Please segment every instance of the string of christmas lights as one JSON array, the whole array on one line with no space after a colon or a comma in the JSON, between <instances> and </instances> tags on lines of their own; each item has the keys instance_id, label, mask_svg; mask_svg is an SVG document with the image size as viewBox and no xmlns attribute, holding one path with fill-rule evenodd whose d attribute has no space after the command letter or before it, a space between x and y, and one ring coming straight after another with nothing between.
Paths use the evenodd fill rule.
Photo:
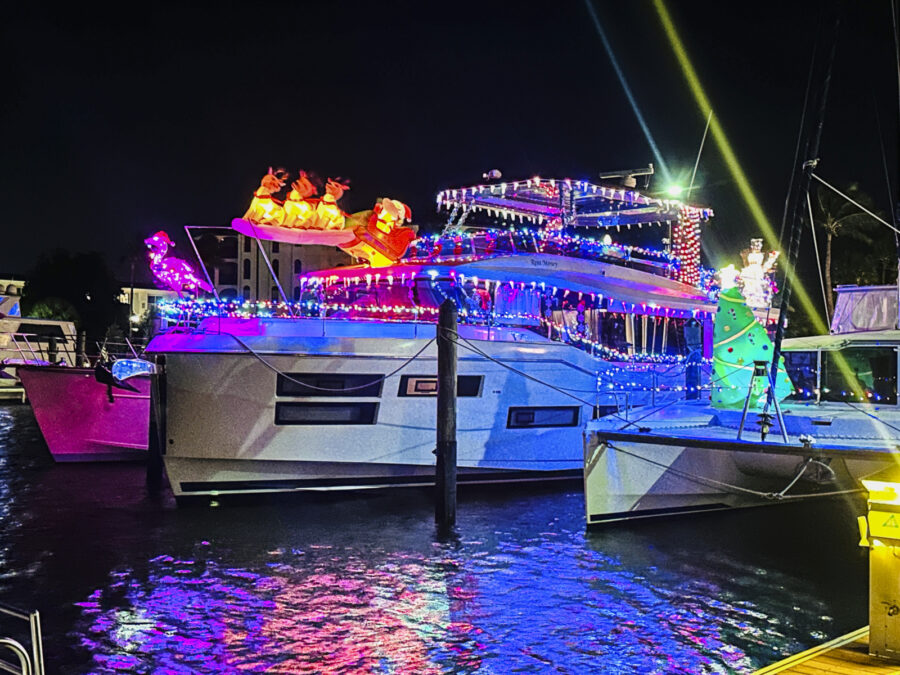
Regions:
<instances>
[{"instance_id":1,"label":"string of christmas lights","mask_svg":"<svg viewBox=\"0 0 900 675\"><path fill-rule=\"evenodd\" d=\"M672 236L672 255L681 262L676 277L681 282L696 286L700 285L701 277L700 254L700 226L701 214L697 208L684 206L681 210L677 224L673 227Z\"/></svg>"},{"instance_id":2,"label":"string of christmas lights","mask_svg":"<svg viewBox=\"0 0 900 675\"><path fill-rule=\"evenodd\" d=\"M542 229L512 228L507 230L493 229L429 235L423 235L411 245L408 258L415 261L424 260L435 261L451 258L457 261L461 255L469 261L511 252L555 254L588 259L599 260L652 262L660 261L668 272L678 267L678 258L664 250L614 243L608 235L598 238ZM644 261L639 258L651 259Z\"/></svg>"},{"instance_id":3,"label":"string of christmas lights","mask_svg":"<svg viewBox=\"0 0 900 675\"><path fill-rule=\"evenodd\" d=\"M213 299L161 301L157 306L161 317L172 322L216 317L245 319L256 318L323 318L364 321L368 319L387 322L436 321L440 308L417 306L327 301L316 299L307 299L286 303L282 301L251 301L237 300L217 302ZM686 358L682 355L639 352L632 354L607 346L546 317L527 312L472 312L469 307L464 306L459 309L460 320L465 324L486 325L488 321L540 327L545 331L551 329L568 342L596 356L608 360L632 363L663 364L682 364ZM450 298L436 283L435 288L446 298ZM704 363L712 362L704 358Z\"/></svg>"}]
</instances>

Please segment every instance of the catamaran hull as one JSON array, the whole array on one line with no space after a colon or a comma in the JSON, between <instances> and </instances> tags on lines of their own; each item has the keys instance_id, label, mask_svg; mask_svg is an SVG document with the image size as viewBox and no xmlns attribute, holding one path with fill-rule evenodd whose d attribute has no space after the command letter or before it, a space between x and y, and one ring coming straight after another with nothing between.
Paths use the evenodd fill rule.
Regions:
<instances>
[{"instance_id":1,"label":"catamaran hull","mask_svg":"<svg viewBox=\"0 0 900 675\"><path fill-rule=\"evenodd\" d=\"M685 446L621 441L605 444L593 432L585 435L585 489L587 522L589 526L619 521L724 509L769 505L787 501L848 493L860 488L859 479L889 466L892 461L889 455L871 459L852 459L830 458L811 464L801 473L806 458L795 455L766 454Z\"/></svg>"},{"instance_id":2,"label":"catamaran hull","mask_svg":"<svg viewBox=\"0 0 900 675\"><path fill-rule=\"evenodd\" d=\"M192 352L166 354L164 464L175 497L263 492L345 490L427 485L434 483L436 399L431 395L410 395L421 377L425 392L437 369L433 344L411 364L408 357L427 344L422 340L400 346L398 354L384 353L396 340L371 340L366 344L330 345L330 353L312 352L302 355ZM466 395L459 390L457 424L459 482L547 481L580 477L582 469L582 427L593 407L481 357L460 355L458 372L461 378L471 377ZM554 386L590 392L595 386L596 374L556 355L560 350L554 346L531 357L506 345L497 353L510 365ZM283 373L319 374L325 384L388 377L373 388L352 390L337 396L324 391L296 389L286 393L272 367Z\"/></svg>"}]
</instances>

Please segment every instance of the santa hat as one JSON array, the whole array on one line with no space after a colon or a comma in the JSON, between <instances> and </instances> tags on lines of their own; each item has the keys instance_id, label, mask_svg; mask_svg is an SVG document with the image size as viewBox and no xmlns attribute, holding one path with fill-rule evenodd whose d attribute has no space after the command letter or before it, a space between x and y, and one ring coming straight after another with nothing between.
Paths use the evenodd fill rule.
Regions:
<instances>
[{"instance_id":1,"label":"santa hat","mask_svg":"<svg viewBox=\"0 0 900 675\"><path fill-rule=\"evenodd\" d=\"M150 245L164 243L170 246L175 246L175 244L170 238L165 231L158 231L158 232L144 240L144 243L149 246Z\"/></svg>"},{"instance_id":2,"label":"santa hat","mask_svg":"<svg viewBox=\"0 0 900 675\"><path fill-rule=\"evenodd\" d=\"M411 219L411 211L409 207L400 201L387 198L383 198L380 204L376 205L375 210L376 214L381 213L383 210L395 220L402 221Z\"/></svg>"}]
</instances>

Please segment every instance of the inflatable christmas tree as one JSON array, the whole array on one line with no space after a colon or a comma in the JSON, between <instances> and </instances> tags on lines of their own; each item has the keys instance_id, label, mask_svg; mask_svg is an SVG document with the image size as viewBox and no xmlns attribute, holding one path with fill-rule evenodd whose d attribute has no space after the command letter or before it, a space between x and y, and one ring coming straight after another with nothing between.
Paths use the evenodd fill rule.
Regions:
<instances>
[{"instance_id":1,"label":"inflatable christmas tree","mask_svg":"<svg viewBox=\"0 0 900 675\"><path fill-rule=\"evenodd\" d=\"M720 292L714 330L714 338L712 390L712 403L715 407L730 408L742 408L747 397L754 371L754 361L766 361L770 370L774 346L764 328L757 320L737 288L731 288ZM780 401L792 393L794 387L785 371L783 356L779 364L775 390L776 397ZM762 408L765 403L768 382L766 378L758 377L753 380L750 408Z\"/></svg>"}]
</instances>

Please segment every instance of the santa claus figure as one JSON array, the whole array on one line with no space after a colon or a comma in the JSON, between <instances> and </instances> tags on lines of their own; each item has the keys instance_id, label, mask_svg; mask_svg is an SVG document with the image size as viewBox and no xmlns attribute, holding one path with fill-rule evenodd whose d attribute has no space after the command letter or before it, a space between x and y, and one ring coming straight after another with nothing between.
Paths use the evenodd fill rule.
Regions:
<instances>
[{"instance_id":1,"label":"santa claus figure","mask_svg":"<svg viewBox=\"0 0 900 675\"><path fill-rule=\"evenodd\" d=\"M403 223L411 219L411 212L408 206L396 200L385 198L375 205L373 211L355 214L348 219L348 225L354 228L354 239L340 246L342 250L355 257L367 260L372 267L384 267L396 263L403 255L415 237L415 231L408 227L403 227Z\"/></svg>"}]
</instances>

